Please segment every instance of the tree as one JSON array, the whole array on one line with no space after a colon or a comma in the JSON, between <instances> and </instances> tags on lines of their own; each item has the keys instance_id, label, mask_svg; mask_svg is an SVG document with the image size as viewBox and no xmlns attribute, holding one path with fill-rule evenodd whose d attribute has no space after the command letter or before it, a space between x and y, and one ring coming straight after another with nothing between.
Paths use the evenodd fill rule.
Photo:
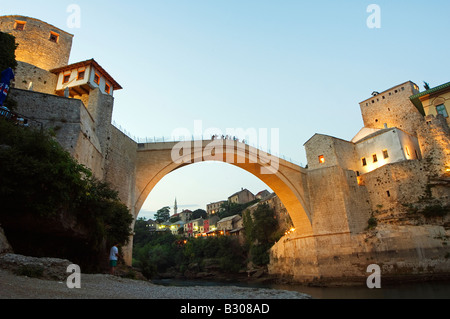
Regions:
<instances>
[{"instance_id":1,"label":"tree","mask_svg":"<svg viewBox=\"0 0 450 319\"><path fill-rule=\"evenodd\" d=\"M248 210L245 212L243 217L244 221L244 227L246 236L246 240L249 250L250 260L257 265L265 265L269 263L270 259L268 252L273 245L278 228L274 210L270 208L270 206L266 204L260 204L252 215Z\"/></svg>"},{"instance_id":2,"label":"tree","mask_svg":"<svg viewBox=\"0 0 450 319\"><path fill-rule=\"evenodd\" d=\"M14 70L17 66L17 63L15 55L15 51L18 45L15 42L15 37L9 34L0 32L0 72L10 67Z\"/></svg>"},{"instance_id":3,"label":"tree","mask_svg":"<svg viewBox=\"0 0 450 319\"><path fill-rule=\"evenodd\" d=\"M273 242L272 237L276 230L277 226L277 222L275 218L275 213L273 209L271 209L269 205L265 204L260 204L257 208L254 213L254 222L252 230L252 235L253 239L259 242L264 244Z\"/></svg>"},{"instance_id":4,"label":"tree","mask_svg":"<svg viewBox=\"0 0 450 319\"><path fill-rule=\"evenodd\" d=\"M198 209L193 212L192 213L192 218L190 219L194 220L197 219L202 218L206 219L207 215L207 212L205 210L201 209Z\"/></svg>"},{"instance_id":5,"label":"tree","mask_svg":"<svg viewBox=\"0 0 450 319\"><path fill-rule=\"evenodd\" d=\"M156 222L161 223L169 220L170 218L170 207L166 206L157 211L155 215L154 216Z\"/></svg>"},{"instance_id":6,"label":"tree","mask_svg":"<svg viewBox=\"0 0 450 319\"><path fill-rule=\"evenodd\" d=\"M128 209L119 199L118 192L105 183L95 178L91 170L80 164L52 138L48 132L15 126L9 122L0 119L0 162L0 201L2 205L0 212L0 222L5 230L21 234L15 237L21 243L21 254L27 254L29 250L38 255L49 254L45 257L65 258L78 263L83 263L85 269L95 266L94 257L100 255L105 246L113 243L126 244L130 237L133 218Z\"/></svg>"}]
</instances>

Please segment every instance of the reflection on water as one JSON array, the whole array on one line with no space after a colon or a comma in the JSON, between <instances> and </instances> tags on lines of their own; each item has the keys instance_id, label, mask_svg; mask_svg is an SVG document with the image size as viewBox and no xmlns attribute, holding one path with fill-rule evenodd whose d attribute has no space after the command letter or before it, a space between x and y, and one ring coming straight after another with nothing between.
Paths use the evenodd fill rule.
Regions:
<instances>
[{"instance_id":1,"label":"reflection on water","mask_svg":"<svg viewBox=\"0 0 450 319\"><path fill-rule=\"evenodd\" d=\"M152 282L159 285L172 286L234 286L254 288L268 288L272 289L296 291L310 295L315 299L450 299L450 282L440 282L412 283L397 285L396 286L388 285L384 286L380 289L370 289L366 287L331 287L327 288L321 287L311 287L299 285L261 284L250 284L239 282L219 282L207 281L185 280L155 280Z\"/></svg>"}]
</instances>

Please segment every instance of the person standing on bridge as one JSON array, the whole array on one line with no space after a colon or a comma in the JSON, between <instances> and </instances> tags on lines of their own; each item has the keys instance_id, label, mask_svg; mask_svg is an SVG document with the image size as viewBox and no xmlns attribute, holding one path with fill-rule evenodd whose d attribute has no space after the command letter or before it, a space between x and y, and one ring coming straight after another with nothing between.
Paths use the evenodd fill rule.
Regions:
<instances>
[{"instance_id":1,"label":"person standing on bridge","mask_svg":"<svg viewBox=\"0 0 450 319\"><path fill-rule=\"evenodd\" d=\"M115 273L119 256L118 244L114 244L110 251L109 262L110 260L111 275L115 275Z\"/></svg>"}]
</instances>

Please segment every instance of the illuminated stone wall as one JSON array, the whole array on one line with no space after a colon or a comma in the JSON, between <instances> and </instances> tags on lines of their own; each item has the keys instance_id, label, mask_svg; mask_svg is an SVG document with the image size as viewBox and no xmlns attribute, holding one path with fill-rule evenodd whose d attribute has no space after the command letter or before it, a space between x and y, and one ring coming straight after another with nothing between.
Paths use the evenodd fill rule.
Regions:
<instances>
[{"instance_id":1,"label":"illuminated stone wall","mask_svg":"<svg viewBox=\"0 0 450 319\"><path fill-rule=\"evenodd\" d=\"M419 127L417 131L419 142L423 157L427 164L430 171L435 175L439 176L446 175L448 176L450 172L450 131L445 118L441 115L436 116L430 115L425 117L425 122Z\"/></svg>"},{"instance_id":2,"label":"illuminated stone wall","mask_svg":"<svg viewBox=\"0 0 450 319\"><path fill-rule=\"evenodd\" d=\"M16 51L16 58L18 61L25 62L45 70L50 70L62 66L67 65L69 60L72 45L73 35L66 32L47 23L33 18L15 15L11 16L0 16L0 31L11 34L16 37L16 41L19 45ZM18 23L25 23L22 31L17 26Z\"/></svg>"},{"instance_id":3,"label":"illuminated stone wall","mask_svg":"<svg viewBox=\"0 0 450 319\"><path fill-rule=\"evenodd\" d=\"M15 80L14 87L20 89L26 90L30 89L33 91L49 94L55 94L55 89L57 80L57 76L47 71L25 62L19 62L15 70Z\"/></svg>"},{"instance_id":4,"label":"illuminated stone wall","mask_svg":"<svg viewBox=\"0 0 450 319\"><path fill-rule=\"evenodd\" d=\"M413 95L419 93L417 85L411 82L406 82L406 83L396 86L364 101L360 103L361 111L365 127L372 128L383 129L385 123L389 127L396 127L414 135L418 125L423 122L423 117L417 109L412 103L409 98Z\"/></svg>"},{"instance_id":5,"label":"illuminated stone wall","mask_svg":"<svg viewBox=\"0 0 450 319\"><path fill-rule=\"evenodd\" d=\"M335 166L337 165L344 168L356 170L357 156L354 144L350 142L333 137L321 134L316 134L304 144L308 163L308 169L317 169ZM321 163L320 159L323 155L323 160Z\"/></svg>"}]
</instances>

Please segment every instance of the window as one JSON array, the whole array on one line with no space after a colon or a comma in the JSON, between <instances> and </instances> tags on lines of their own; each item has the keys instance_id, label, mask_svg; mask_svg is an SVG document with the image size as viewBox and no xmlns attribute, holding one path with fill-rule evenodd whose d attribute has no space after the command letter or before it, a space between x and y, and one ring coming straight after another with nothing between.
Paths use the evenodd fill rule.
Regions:
<instances>
[{"instance_id":1,"label":"window","mask_svg":"<svg viewBox=\"0 0 450 319\"><path fill-rule=\"evenodd\" d=\"M15 21L15 23L14 30L21 31L23 31L25 28L26 22L20 21Z\"/></svg>"},{"instance_id":2,"label":"window","mask_svg":"<svg viewBox=\"0 0 450 319\"><path fill-rule=\"evenodd\" d=\"M409 150L407 146L405 147L407 155L410 156Z\"/></svg>"},{"instance_id":3,"label":"window","mask_svg":"<svg viewBox=\"0 0 450 319\"><path fill-rule=\"evenodd\" d=\"M64 74L63 79L63 84L68 83L70 79L71 74L69 72L68 74Z\"/></svg>"},{"instance_id":4,"label":"window","mask_svg":"<svg viewBox=\"0 0 450 319\"><path fill-rule=\"evenodd\" d=\"M54 32L50 32L50 37L49 39L51 42L58 43L59 39L59 34L58 34Z\"/></svg>"},{"instance_id":5,"label":"window","mask_svg":"<svg viewBox=\"0 0 450 319\"><path fill-rule=\"evenodd\" d=\"M320 164L324 164L325 163L325 159L323 155L319 156L319 162Z\"/></svg>"},{"instance_id":6,"label":"window","mask_svg":"<svg viewBox=\"0 0 450 319\"><path fill-rule=\"evenodd\" d=\"M373 159L373 163L374 163L378 162L377 155L375 154L372 155Z\"/></svg>"},{"instance_id":7,"label":"window","mask_svg":"<svg viewBox=\"0 0 450 319\"><path fill-rule=\"evenodd\" d=\"M389 158L389 155L387 150L383 150L383 158L385 159Z\"/></svg>"},{"instance_id":8,"label":"window","mask_svg":"<svg viewBox=\"0 0 450 319\"><path fill-rule=\"evenodd\" d=\"M390 197L391 197L390 191L387 191L387 196Z\"/></svg>"},{"instance_id":9,"label":"window","mask_svg":"<svg viewBox=\"0 0 450 319\"><path fill-rule=\"evenodd\" d=\"M110 94L111 89L110 85L106 83L105 86L105 92L108 94Z\"/></svg>"},{"instance_id":10,"label":"window","mask_svg":"<svg viewBox=\"0 0 450 319\"><path fill-rule=\"evenodd\" d=\"M448 112L447 114L446 108L444 104L439 104L441 105L436 106L436 109L437 113L443 115L446 119L448 116Z\"/></svg>"},{"instance_id":11,"label":"window","mask_svg":"<svg viewBox=\"0 0 450 319\"><path fill-rule=\"evenodd\" d=\"M85 77L85 70L79 70L78 73L77 80L83 80Z\"/></svg>"},{"instance_id":12,"label":"window","mask_svg":"<svg viewBox=\"0 0 450 319\"><path fill-rule=\"evenodd\" d=\"M95 82L98 86L100 83L100 77L96 72L94 78L94 84Z\"/></svg>"},{"instance_id":13,"label":"window","mask_svg":"<svg viewBox=\"0 0 450 319\"><path fill-rule=\"evenodd\" d=\"M362 158L362 164L363 166L367 166L367 163L366 158Z\"/></svg>"}]
</instances>

